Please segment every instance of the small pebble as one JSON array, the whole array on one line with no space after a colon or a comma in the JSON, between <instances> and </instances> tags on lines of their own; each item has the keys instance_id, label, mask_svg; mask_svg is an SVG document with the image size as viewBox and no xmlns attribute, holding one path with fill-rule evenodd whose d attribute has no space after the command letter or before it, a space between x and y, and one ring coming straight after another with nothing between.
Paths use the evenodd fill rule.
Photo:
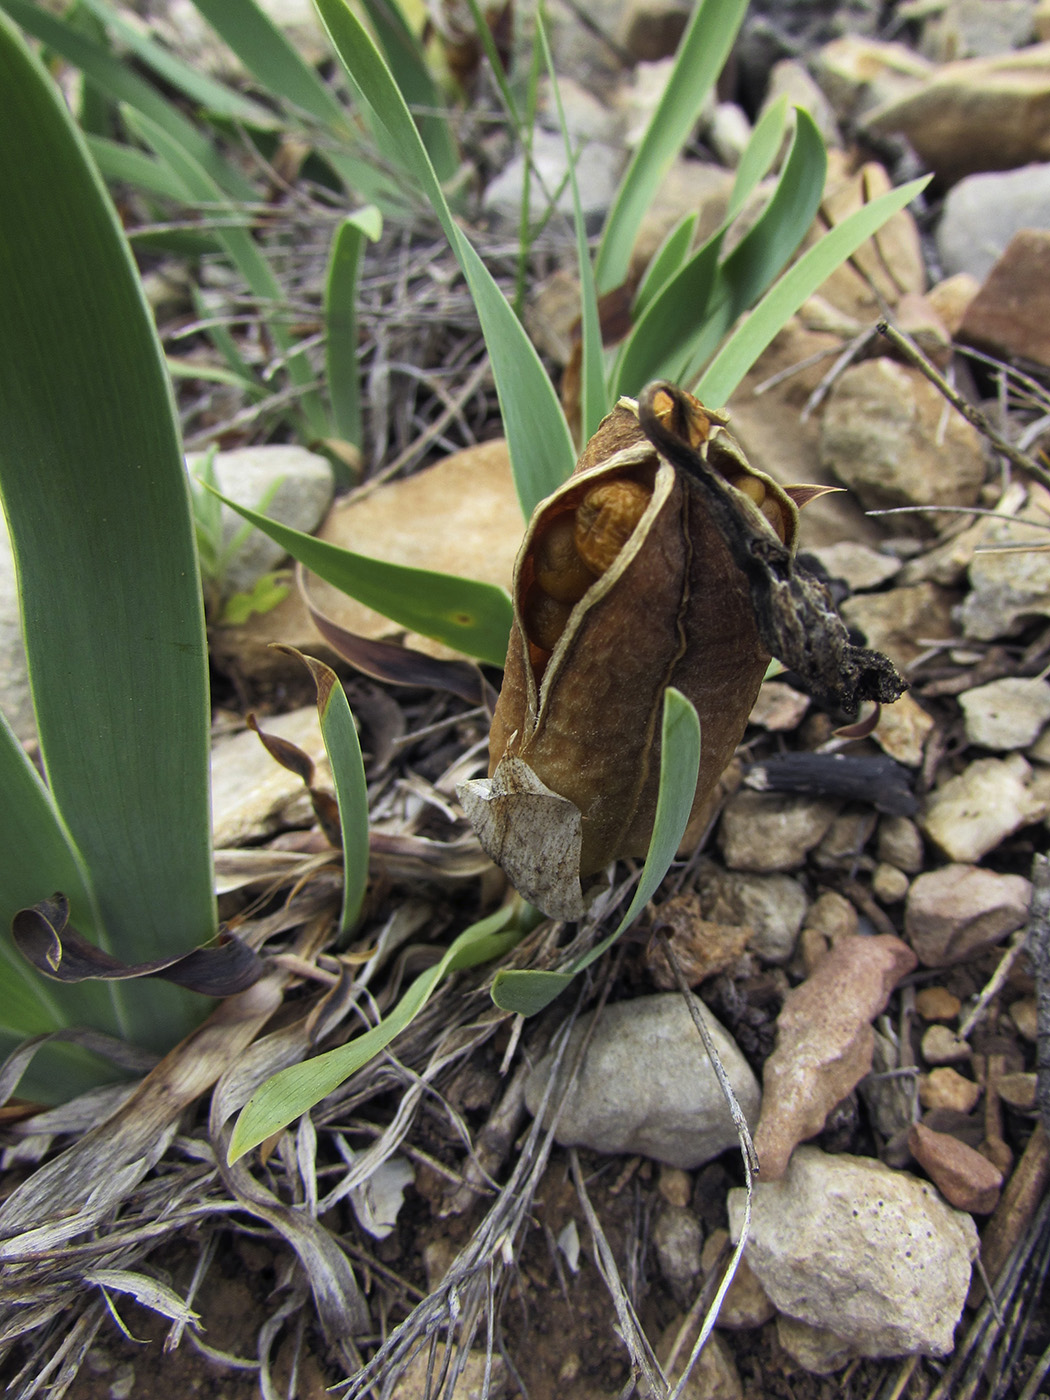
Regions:
<instances>
[{"instance_id":1,"label":"small pebble","mask_svg":"<svg viewBox=\"0 0 1050 1400\"><path fill-rule=\"evenodd\" d=\"M971 1112L981 1096L981 1086L949 1067L942 1066L919 1078L919 1097L921 1105L926 1109L947 1108L967 1114Z\"/></svg>"},{"instance_id":2,"label":"small pebble","mask_svg":"<svg viewBox=\"0 0 1050 1400\"><path fill-rule=\"evenodd\" d=\"M832 891L826 891L817 898L810 908L806 916L806 926L814 930L819 930L831 943L846 935L855 935L858 931L858 915L852 903L842 895Z\"/></svg>"},{"instance_id":3,"label":"small pebble","mask_svg":"<svg viewBox=\"0 0 1050 1400\"><path fill-rule=\"evenodd\" d=\"M966 736L971 744L999 751L1026 748L1035 741L1050 716L1050 685L1038 678L1005 677L964 692L957 697L965 717Z\"/></svg>"},{"instance_id":4,"label":"small pebble","mask_svg":"<svg viewBox=\"0 0 1050 1400\"><path fill-rule=\"evenodd\" d=\"M1001 1075L996 1082L997 1091L1001 1099L1010 1106L1022 1112L1030 1112L1036 1107L1037 1077L1034 1072L1014 1071Z\"/></svg>"},{"instance_id":5,"label":"small pebble","mask_svg":"<svg viewBox=\"0 0 1050 1400\"><path fill-rule=\"evenodd\" d=\"M921 1051L924 1060L930 1065L947 1065L969 1060L972 1052L968 1043L957 1038L953 1031L944 1025L934 1024L927 1028L922 1038Z\"/></svg>"},{"instance_id":6,"label":"small pebble","mask_svg":"<svg viewBox=\"0 0 1050 1400\"><path fill-rule=\"evenodd\" d=\"M1038 1015L1036 997L1024 997L1012 1003L1009 1009L1010 1016L1019 1033L1027 1040L1034 1043L1038 1036Z\"/></svg>"},{"instance_id":7,"label":"small pebble","mask_svg":"<svg viewBox=\"0 0 1050 1400\"><path fill-rule=\"evenodd\" d=\"M884 816L879 823L877 843L877 853L880 860L893 865L909 874L917 874L922 870L924 861L924 848L922 835L916 823L909 818L901 816Z\"/></svg>"},{"instance_id":8,"label":"small pebble","mask_svg":"<svg viewBox=\"0 0 1050 1400\"><path fill-rule=\"evenodd\" d=\"M827 936L819 929L807 927L802 930L799 942L799 951L803 967L807 977L812 974L817 965L830 949L831 944Z\"/></svg>"},{"instance_id":9,"label":"small pebble","mask_svg":"<svg viewBox=\"0 0 1050 1400\"><path fill-rule=\"evenodd\" d=\"M1002 1173L980 1153L954 1138L934 1131L922 1124L914 1124L909 1133L909 1146L914 1156L949 1202L960 1209L979 1214L990 1213L998 1202L1002 1184Z\"/></svg>"},{"instance_id":10,"label":"small pebble","mask_svg":"<svg viewBox=\"0 0 1050 1400\"><path fill-rule=\"evenodd\" d=\"M926 987L917 992L915 1000L916 1009L920 1017L927 1021L947 1022L956 1019L961 1009L961 1000L945 987L935 985Z\"/></svg>"},{"instance_id":11,"label":"small pebble","mask_svg":"<svg viewBox=\"0 0 1050 1400\"><path fill-rule=\"evenodd\" d=\"M661 1164L659 1173L658 1188L660 1194L669 1205L680 1207L688 1207L692 1191L692 1180L689 1174L682 1169Z\"/></svg>"},{"instance_id":12,"label":"small pebble","mask_svg":"<svg viewBox=\"0 0 1050 1400\"><path fill-rule=\"evenodd\" d=\"M910 883L907 875L892 864L882 862L877 865L872 877L872 890L877 899L884 904L893 904L901 902L907 895Z\"/></svg>"}]
</instances>

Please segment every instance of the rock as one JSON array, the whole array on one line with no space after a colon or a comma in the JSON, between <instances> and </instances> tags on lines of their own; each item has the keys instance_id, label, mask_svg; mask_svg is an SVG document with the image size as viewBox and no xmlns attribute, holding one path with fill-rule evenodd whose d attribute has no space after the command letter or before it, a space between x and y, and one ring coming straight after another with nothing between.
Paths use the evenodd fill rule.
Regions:
<instances>
[{"instance_id":1,"label":"rock","mask_svg":"<svg viewBox=\"0 0 1050 1400\"><path fill-rule=\"evenodd\" d=\"M919 875L911 884L905 912L905 935L924 966L944 966L964 961L997 944L1027 921L1032 885L1023 876L999 874L973 865L953 864Z\"/></svg>"},{"instance_id":2,"label":"rock","mask_svg":"<svg viewBox=\"0 0 1050 1400\"><path fill-rule=\"evenodd\" d=\"M927 13L923 23L920 50L924 56L939 63L965 58L994 55L1022 47L1032 41L1034 29L1035 0L955 0L948 0L937 12Z\"/></svg>"},{"instance_id":3,"label":"rock","mask_svg":"<svg viewBox=\"0 0 1050 1400\"><path fill-rule=\"evenodd\" d=\"M1028 360L1045 366L1050 364L1050 331L1047 320L1050 310L1050 294L1047 290L1047 279L1050 274L1050 231L1025 229L1016 233L988 275L981 289L968 306L959 331L959 339L998 358Z\"/></svg>"},{"instance_id":4,"label":"rock","mask_svg":"<svg viewBox=\"0 0 1050 1400\"><path fill-rule=\"evenodd\" d=\"M778 1314L776 1324L777 1340L789 1356L801 1367L812 1374L827 1375L839 1370L855 1357L851 1343L828 1329L815 1327L783 1314Z\"/></svg>"},{"instance_id":5,"label":"rock","mask_svg":"<svg viewBox=\"0 0 1050 1400\"><path fill-rule=\"evenodd\" d=\"M653 933L666 933L675 959L688 985L695 988L705 979L729 968L739 960L751 936L751 929L739 925L712 922L702 918L700 894L692 892L670 898L657 908L653 921ZM673 990L678 983L659 942L650 939L645 952L646 965L655 985L663 990Z\"/></svg>"},{"instance_id":6,"label":"rock","mask_svg":"<svg viewBox=\"0 0 1050 1400\"><path fill-rule=\"evenodd\" d=\"M310 534L321 523L332 501L335 483L331 466L327 459L294 444L250 446L216 454L213 462L218 489L229 498L299 531ZM224 594L250 590L264 574L271 571L287 557L286 551L262 532L254 529L237 551L224 573ZM235 511L222 506L223 542L226 546L246 522ZM193 477L204 461L204 454L193 454L187 458L187 468Z\"/></svg>"},{"instance_id":7,"label":"rock","mask_svg":"<svg viewBox=\"0 0 1050 1400\"><path fill-rule=\"evenodd\" d=\"M790 991L777 1018L777 1045L765 1063L762 1113L754 1137L764 1180L777 1181L783 1174L796 1144L822 1130L829 1111L849 1093L871 1069L874 1039L871 1022L885 1007L896 982L915 967L915 955L900 939L887 935L864 937L847 935L839 939L803 984Z\"/></svg>"},{"instance_id":8,"label":"rock","mask_svg":"<svg viewBox=\"0 0 1050 1400\"><path fill-rule=\"evenodd\" d=\"M918 371L882 356L852 365L837 379L822 417L821 460L856 495L866 509L935 504L970 505L976 503L986 472L981 435L958 414L945 415L945 402L935 387Z\"/></svg>"},{"instance_id":9,"label":"rock","mask_svg":"<svg viewBox=\"0 0 1050 1400\"><path fill-rule=\"evenodd\" d=\"M1039 678L1006 677L961 693L958 700L966 718L966 735L971 744L1000 751L1025 748L1034 743L1044 725L1050 720L1050 684Z\"/></svg>"},{"instance_id":10,"label":"rock","mask_svg":"<svg viewBox=\"0 0 1050 1400\"><path fill-rule=\"evenodd\" d=\"M941 1066L919 1077L919 1101L924 1109L939 1109L946 1108L968 1115L977 1104L982 1092L980 1085L949 1067Z\"/></svg>"},{"instance_id":11,"label":"rock","mask_svg":"<svg viewBox=\"0 0 1050 1400\"><path fill-rule=\"evenodd\" d=\"M918 1015L923 1019L930 1022L946 1022L954 1020L959 1014L961 1007L961 1000L946 987L934 985L922 988L916 993L915 1004Z\"/></svg>"},{"instance_id":12,"label":"rock","mask_svg":"<svg viewBox=\"0 0 1050 1400\"><path fill-rule=\"evenodd\" d=\"M973 1213L989 1214L998 1202L1003 1179L1002 1173L977 1151L951 1136L934 1131L922 1124L914 1124L909 1133L909 1147L913 1155L948 1201L959 1209Z\"/></svg>"},{"instance_id":13,"label":"rock","mask_svg":"<svg viewBox=\"0 0 1050 1400\"><path fill-rule=\"evenodd\" d=\"M841 938L857 935L858 929L858 916L855 908L845 897L833 891L824 891L810 908L806 917L806 927L818 930L833 944Z\"/></svg>"},{"instance_id":14,"label":"rock","mask_svg":"<svg viewBox=\"0 0 1050 1400\"><path fill-rule=\"evenodd\" d=\"M248 730L216 741L211 757L212 816L215 848L238 848L255 843L287 825L310 824L311 803L302 779L273 760L256 734ZM263 731L296 744L317 764L317 784L331 787L331 779L316 706L310 705L283 715L268 717L261 721Z\"/></svg>"},{"instance_id":15,"label":"rock","mask_svg":"<svg viewBox=\"0 0 1050 1400\"><path fill-rule=\"evenodd\" d=\"M877 588L895 575L901 567L900 561L867 546L849 541L842 542L811 550L831 577L845 580L851 592L862 592Z\"/></svg>"},{"instance_id":16,"label":"rock","mask_svg":"<svg viewBox=\"0 0 1050 1400\"><path fill-rule=\"evenodd\" d=\"M947 184L975 172L1007 169L1050 158L1050 45L1043 43L1016 52L949 63L940 68L924 86L910 94L888 102L866 116L865 124L873 134L903 134L918 154L922 163Z\"/></svg>"},{"instance_id":17,"label":"rock","mask_svg":"<svg viewBox=\"0 0 1050 1400\"><path fill-rule=\"evenodd\" d=\"M1009 1010L1010 1016L1020 1034L1028 1041L1034 1043L1038 1040L1038 1014L1036 997L1023 997L1011 1003Z\"/></svg>"},{"instance_id":18,"label":"rock","mask_svg":"<svg viewBox=\"0 0 1050 1400\"><path fill-rule=\"evenodd\" d=\"M699 1221L688 1208L668 1206L658 1212L652 1231L652 1239L661 1273L676 1293L686 1293L700 1272L700 1260L703 1234Z\"/></svg>"},{"instance_id":19,"label":"rock","mask_svg":"<svg viewBox=\"0 0 1050 1400\"><path fill-rule=\"evenodd\" d=\"M1017 232L1023 229L1050 229L1050 163L1028 165L1016 170L975 174L964 178L948 192L936 234L937 246L946 274L966 273L982 283ZM973 284L969 301L979 288Z\"/></svg>"},{"instance_id":20,"label":"rock","mask_svg":"<svg viewBox=\"0 0 1050 1400\"><path fill-rule=\"evenodd\" d=\"M20 742L36 739L36 728L22 630L17 578L6 520L0 509L0 709Z\"/></svg>"},{"instance_id":21,"label":"rock","mask_svg":"<svg viewBox=\"0 0 1050 1400\"><path fill-rule=\"evenodd\" d=\"M968 1043L960 1039L947 1026L940 1024L933 1024L924 1032L921 1043L921 1054L926 1063L933 1065L943 1065L963 1062L971 1060L972 1052Z\"/></svg>"},{"instance_id":22,"label":"rock","mask_svg":"<svg viewBox=\"0 0 1050 1400\"><path fill-rule=\"evenodd\" d=\"M701 240L710 235L725 217L733 182L733 173L713 164L679 158L669 168L644 216L633 251L632 265L643 270L668 233L685 214L699 212L697 239Z\"/></svg>"},{"instance_id":23,"label":"rock","mask_svg":"<svg viewBox=\"0 0 1050 1400\"><path fill-rule=\"evenodd\" d=\"M877 1357L914 1353L944 1355L953 1347L953 1331L964 1306L978 1240L971 1217L945 1205L926 1184L907 1173L895 1171L874 1160L846 1155L829 1156L812 1147L798 1148L782 1181L757 1183L747 1257L762 1286L781 1313L832 1331L850 1343L858 1355ZM739 1238L746 1192L738 1188L728 1194L731 1237Z\"/></svg>"},{"instance_id":24,"label":"rock","mask_svg":"<svg viewBox=\"0 0 1050 1400\"><path fill-rule=\"evenodd\" d=\"M924 849L921 834L916 824L910 818L897 816L882 816L879 823L877 842L878 859L892 864L909 874L915 874L922 870L924 862Z\"/></svg>"},{"instance_id":25,"label":"rock","mask_svg":"<svg viewBox=\"0 0 1050 1400\"><path fill-rule=\"evenodd\" d=\"M802 106L813 119L826 146L838 146L842 144L837 120L833 108L821 89L802 62L796 59L788 58L777 62L771 70L762 112L773 102L785 95L790 105Z\"/></svg>"},{"instance_id":26,"label":"rock","mask_svg":"<svg viewBox=\"0 0 1050 1400\"><path fill-rule=\"evenodd\" d=\"M508 1380L505 1363L499 1354L493 1356L490 1364L483 1349L469 1352L464 1366L449 1394L448 1400L482 1400L486 1395L498 1400L508 1392ZM431 1358L429 1348L424 1347L416 1351L390 1390L390 1400L425 1400L433 1387L428 1382Z\"/></svg>"},{"instance_id":27,"label":"rock","mask_svg":"<svg viewBox=\"0 0 1050 1400\"><path fill-rule=\"evenodd\" d=\"M930 65L905 44L848 35L828 42L814 55L813 68L816 81L841 120L851 122L864 113L922 89L932 71Z\"/></svg>"},{"instance_id":28,"label":"rock","mask_svg":"<svg viewBox=\"0 0 1050 1400\"><path fill-rule=\"evenodd\" d=\"M793 951L806 911L808 901L803 887L796 879L784 874L747 874L724 869L715 862L704 860L699 867L697 886L706 916L727 923L744 926L750 930L749 949L765 960L778 963L787 961Z\"/></svg>"},{"instance_id":29,"label":"rock","mask_svg":"<svg viewBox=\"0 0 1050 1400\"><path fill-rule=\"evenodd\" d=\"M249 76L240 60L207 23L192 0L164 0L164 4L153 1L148 8L150 15L149 33L151 37L161 37L181 56L203 71L227 79L247 80ZM299 56L311 67L331 62L332 52L330 41L310 0L262 0L261 8L282 31Z\"/></svg>"},{"instance_id":30,"label":"rock","mask_svg":"<svg viewBox=\"0 0 1050 1400\"><path fill-rule=\"evenodd\" d=\"M920 639L952 636L951 610L951 594L932 583L920 583L906 587L894 588L888 592L861 595L847 599L839 610L849 626L858 628L863 634L868 645L886 653L898 667L905 667L923 651Z\"/></svg>"},{"instance_id":31,"label":"rock","mask_svg":"<svg viewBox=\"0 0 1050 1400\"><path fill-rule=\"evenodd\" d=\"M1050 555L1036 550L1014 550L1009 552L991 550L975 554L968 569L970 590L959 610L959 617L965 637L987 641L1015 635L1031 620L1050 615ZM1000 521L988 521L982 545L1027 544L1040 541L1043 534L1007 519ZM1015 516L1018 521L1031 520L1046 525L1050 494L1041 488L1032 487L1029 491L1029 503Z\"/></svg>"},{"instance_id":32,"label":"rock","mask_svg":"<svg viewBox=\"0 0 1050 1400\"><path fill-rule=\"evenodd\" d=\"M887 754L898 762L910 767L919 767L923 760L925 743L935 725L934 718L906 691L897 702L881 708L878 721L872 737Z\"/></svg>"},{"instance_id":33,"label":"rock","mask_svg":"<svg viewBox=\"0 0 1050 1400\"><path fill-rule=\"evenodd\" d=\"M567 179L568 161L562 135L537 129L533 134L532 153L533 172L529 188L530 220L539 221L547 211L549 198L557 193L556 208L571 219L573 210L572 192ZM611 206L624 162L622 150L593 140L580 149L576 170L581 208L588 227L600 224ZM511 158L485 189L482 204L487 213L513 223L520 219L524 184L525 156L521 153Z\"/></svg>"},{"instance_id":34,"label":"rock","mask_svg":"<svg viewBox=\"0 0 1050 1400\"><path fill-rule=\"evenodd\" d=\"M738 1142L736 1132L713 1070L687 1010L678 993L638 998L604 1008L558 1122L556 1137L562 1145L580 1145L606 1153L636 1153L689 1170L708 1161ZM757 1081L733 1040L710 1012L700 1006L746 1119L756 1122L761 1095ZM530 1112L537 1113L551 1075L554 1054L546 1054L526 1082L525 1099ZM554 1101L594 1016L583 1016L572 1031Z\"/></svg>"},{"instance_id":35,"label":"rock","mask_svg":"<svg viewBox=\"0 0 1050 1400\"><path fill-rule=\"evenodd\" d=\"M630 0L620 7L619 25L616 31L619 44L636 62L651 63L671 58L675 53L689 18L688 5L674 0Z\"/></svg>"},{"instance_id":36,"label":"rock","mask_svg":"<svg viewBox=\"0 0 1050 1400\"><path fill-rule=\"evenodd\" d=\"M827 800L757 792L744 789L734 795L724 809L719 835L719 843L729 869L764 872L793 870L802 864L809 850L820 841L837 813L838 804Z\"/></svg>"},{"instance_id":37,"label":"rock","mask_svg":"<svg viewBox=\"0 0 1050 1400\"><path fill-rule=\"evenodd\" d=\"M968 271L961 271L944 279L929 290L927 296L934 309L951 336L955 337L961 324L967 308L980 287L980 280Z\"/></svg>"},{"instance_id":38,"label":"rock","mask_svg":"<svg viewBox=\"0 0 1050 1400\"><path fill-rule=\"evenodd\" d=\"M762 684L748 722L771 732L792 732L798 727L810 703L811 698L782 681L770 680Z\"/></svg>"},{"instance_id":39,"label":"rock","mask_svg":"<svg viewBox=\"0 0 1050 1400\"><path fill-rule=\"evenodd\" d=\"M692 1193L692 1180L688 1173L681 1169L664 1164L660 1168L657 1185L661 1197L670 1205L681 1208L689 1204Z\"/></svg>"},{"instance_id":40,"label":"rock","mask_svg":"<svg viewBox=\"0 0 1050 1400\"><path fill-rule=\"evenodd\" d=\"M717 1326L729 1330L745 1330L762 1326L773 1316L775 1309L757 1281L745 1257L740 1260L718 1316ZM701 1268L708 1283L713 1269L718 1268L721 1280L728 1258L729 1235L727 1230L720 1228L712 1232L705 1244L701 1257Z\"/></svg>"},{"instance_id":41,"label":"rock","mask_svg":"<svg viewBox=\"0 0 1050 1400\"><path fill-rule=\"evenodd\" d=\"M731 1351L724 1340L715 1333L709 1337L682 1389L680 1400L743 1400L743 1388ZM695 1324L688 1327L675 1364L666 1374L673 1387L679 1379L699 1334L700 1320L696 1319ZM679 1317L661 1335L657 1353L666 1370L668 1357L685 1320Z\"/></svg>"},{"instance_id":42,"label":"rock","mask_svg":"<svg viewBox=\"0 0 1050 1400\"><path fill-rule=\"evenodd\" d=\"M317 536L324 541L391 562L448 573L461 573L509 589L524 526L513 483L506 442L500 439L469 447L410 477L384 484L370 493L335 505ZM334 656L319 637L297 589L266 616L250 618L242 627L215 629L211 652L220 665L235 666L243 673L261 679L287 674L302 677L302 665L270 649L269 644L278 640L330 661ZM365 638L390 641L404 636L404 628L311 576L310 595L317 607L339 625ZM405 643L434 657L455 657L453 649L411 633Z\"/></svg>"},{"instance_id":43,"label":"rock","mask_svg":"<svg viewBox=\"0 0 1050 1400\"><path fill-rule=\"evenodd\" d=\"M852 868L861 854L876 826L877 814L872 810L847 810L835 817L825 834L814 850L811 857L815 865L824 869Z\"/></svg>"},{"instance_id":44,"label":"rock","mask_svg":"<svg viewBox=\"0 0 1050 1400\"><path fill-rule=\"evenodd\" d=\"M596 142L608 145L622 144L624 121L623 114L611 105L598 99L573 77L561 76L558 81L558 92L567 130L574 147L583 143ZM541 127L561 138L560 116L549 79L541 79L539 106Z\"/></svg>"},{"instance_id":45,"label":"rock","mask_svg":"<svg viewBox=\"0 0 1050 1400\"><path fill-rule=\"evenodd\" d=\"M944 783L928 795L920 819L921 828L953 862L974 862L979 860L1017 829L1040 818L1045 812L1045 802L1028 789L1033 771L1020 755L1015 754L1006 759L982 759L969 764L962 773Z\"/></svg>"},{"instance_id":46,"label":"rock","mask_svg":"<svg viewBox=\"0 0 1050 1400\"><path fill-rule=\"evenodd\" d=\"M707 142L722 164L728 168L736 169L751 136L751 124L745 112L736 102L717 102L706 132Z\"/></svg>"},{"instance_id":47,"label":"rock","mask_svg":"<svg viewBox=\"0 0 1050 1400\"><path fill-rule=\"evenodd\" d=\"M952 336L929 297L913 293L905 293L897 306L895 320L897 328L903 333L910 337L927 358L943 370L950 364L953 354Z\"/></svg>"},{"instance_id":48,"label":"rock","mask_svg":"<svg viewBox=\"0 0 1050 1400\"><path fill-rule=\"evenodd\" d=\"M872 876L872 890L876 898L883 904L897 904L906 898L910 883L907 875L895 866L882 862L876 866Z\"/></svg>"},{"instance_id":49,"label":"rock","mask_svg":"<svg viewBox=\"0 0 1050 1400\"><path fill-rule=\"evenodd\" d=\"M1033 1072L1012 1071L1000 1076L996 1084L997 1091L1001 1099L1013 1108L1021 1112L1032 1112L1036 1106L1037 1088L1037 1075Z\"/></svg>"}]
</instances>

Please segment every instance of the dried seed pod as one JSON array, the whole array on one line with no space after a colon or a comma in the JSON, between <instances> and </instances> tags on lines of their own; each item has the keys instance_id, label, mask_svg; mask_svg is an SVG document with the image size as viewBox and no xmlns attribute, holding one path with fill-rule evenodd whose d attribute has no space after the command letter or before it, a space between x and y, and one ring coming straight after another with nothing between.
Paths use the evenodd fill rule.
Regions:
<instances>
[{"instance_id":1,"label":"dried seed pod","mask_svg":"<svg viewBox=\"0 0 1050 1400\"><path fill-rule=\"evenodd\" d=\"M658 790L660 718L665 688L673 684L695 704L701 721L702 757L694 813L700 810L740 740L770 658L756 606L756 574L764 556L789 562L797 531L797 507L785 488L751 467L721 418L678 389L657 384L643 394L645 430L634 402L623 399L586 446L573 476L535 510L518 557L514 583L515 624L490 739L490 778L462 785L460 797L484 847L524 896L555 917L578 917L585 908L579 881L619 856L644 856L650 839Z\"/></svg>"}]
</instances>

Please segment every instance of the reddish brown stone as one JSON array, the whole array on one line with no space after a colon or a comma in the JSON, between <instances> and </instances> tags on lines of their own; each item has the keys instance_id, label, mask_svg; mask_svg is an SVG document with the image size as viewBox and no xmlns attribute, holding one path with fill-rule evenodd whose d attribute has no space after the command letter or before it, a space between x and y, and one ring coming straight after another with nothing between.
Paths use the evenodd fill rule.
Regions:
<instances>
[{"instance_id":1,"label":"reddish brown stone","mask_svg":"<svg viewBox=\"0 0 1050 1400\"><path fill-rule=\"evenodd\" d=\"M1025 229L1016 233L990 272L980 291L967 308L958 336L962 341L1004 359L1020 358L1050 366L1050 230Z\"/></svg>"},{"instance_id":2,"label":"reddish brown stone","mask_svg":"<svg viewBox=\"0 0 1050 1400\"><path fill-rule=\"evenodd\" d=\"M991 1213L998 1202L1003 1178L1001 1172L979 1152L953 1137L937 1132L921 1124L914 1124L909 1132L909 1147L913 1155L948 1201L960 1209L979 1214Z\"/></svg>"}]
</instances>

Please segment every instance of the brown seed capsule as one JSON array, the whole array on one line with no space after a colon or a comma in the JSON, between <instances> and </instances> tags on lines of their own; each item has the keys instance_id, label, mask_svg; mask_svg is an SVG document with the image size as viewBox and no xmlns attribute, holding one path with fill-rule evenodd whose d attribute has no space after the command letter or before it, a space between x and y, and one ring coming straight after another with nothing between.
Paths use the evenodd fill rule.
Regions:
<instances>
[{"instance_id":1,"label":"brown seed capsule","mask_svg":"<svg viewBox=\"0 0 1050 1400\"><path fill-rule=\"evenodd\" d=\"M575 542L579 555L596 575L604 574L612 565L643 515L651 497L651 492L632 479L620 479L595 486L586 495L576 512Z\"/></svg>"},{"instance_id":2,"label":"brown seed capsule","mask_svg":"<svg viewBox=\"0 0 1050 1400\"><path fill-rule=\"evenodd\" d=\"M560 601L535 584L528 590L523 609L526 637L543 651L549 652L553 651L565 627L572 610L572 603Z\"/></svg>"}]
</instances>

